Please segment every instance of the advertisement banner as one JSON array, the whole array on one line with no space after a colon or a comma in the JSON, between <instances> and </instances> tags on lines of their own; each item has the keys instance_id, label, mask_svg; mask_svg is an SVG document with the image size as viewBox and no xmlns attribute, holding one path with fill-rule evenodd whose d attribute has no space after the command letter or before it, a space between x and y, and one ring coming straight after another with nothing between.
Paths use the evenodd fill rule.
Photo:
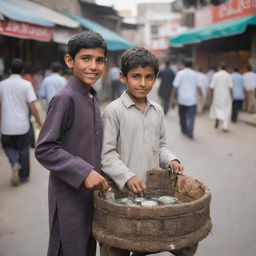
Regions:
<instances>
[{"instance_id":1,"label":"advertisement banner","mask_svg":"<svg viewBox=\"0 0 256 256\"><path fill-rule=\"evenodd\" d=\"M213 20L214 22L218 22L239 17L253 15L251 14L256 14L256 0L233 0L222 4L216 7L213 7L212 11L213 15Z\"/></svg>"},{"instance_id":2,"label":"advertisement banner","mask_svg":"<svg viewBox=\"0 0 256 256\"><path fill-rule=\"evenodd\" d=\"M30 39L34 39L42 41L51 41L52 39L53 29L48 27L44 27L40 26L17 21L9 20L5 19L7 20L0 20L0 34L2 34L19 38Z\"/></svg>"},{"instance_id":3,"label":"advertisement banner","mask_svg":"<svg viewBox=\"0 0 256 256\"><path fill-rule=\"evenodd\" d=\"M251 15L255 14L256 16L256 0L231 0L218 6L208 6L196 11L195 16L195 27L199 27L226 20L242 17Z\"/></svg>"}]
</instances>

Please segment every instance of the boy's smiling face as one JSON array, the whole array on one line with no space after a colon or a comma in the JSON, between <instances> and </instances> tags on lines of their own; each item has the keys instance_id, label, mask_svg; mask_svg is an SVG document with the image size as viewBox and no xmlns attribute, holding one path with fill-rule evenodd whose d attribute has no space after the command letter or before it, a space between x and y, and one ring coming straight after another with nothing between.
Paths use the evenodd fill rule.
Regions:
<instances>
[{"instance_id":1,"label":"boy's smiling face","mask_svg":"<svg viewBox=\"0 0 256 256\"><path fill-rule=\"evenodd\" d=\"M138 103L146 100L146 96L151 90L155 81L155 75L154 70L152 67L148 66L146 67L139 67L132 69L128 72L126 77L122 72L120 74L121 82L127 85L126 86L126 87L128 95L132 98L135 103Z\"/></svg>"},{"instance_id":2,"label":"boy's smiling face","mask_svg":"<svg viewBox=\"0 0 256 256\"><path fill-rule=\"evenodd\" d=\"M89 49L82 48L75 56L74 60L70 55L66 54L65 57L65 61L68 67L73 69L73 74L80 80L88 87L89 87L93 84L99 79L102 74L104 70L106 61L105 54L105 50L101 48Z\"/></svg>"}]
</instances>

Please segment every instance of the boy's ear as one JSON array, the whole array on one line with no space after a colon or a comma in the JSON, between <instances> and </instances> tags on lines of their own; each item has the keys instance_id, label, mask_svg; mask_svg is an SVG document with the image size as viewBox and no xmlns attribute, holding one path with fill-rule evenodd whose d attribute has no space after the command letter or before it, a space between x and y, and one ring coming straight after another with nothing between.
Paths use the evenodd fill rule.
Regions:
<instances>
[{"instance_id":1,"label":"boy's ear","mask_svg":"<svg viewBox=\"0 0 256 256\"><path fill-rule=\"evenodd\" d=\"M69 54L65 54L64 59L66 64L69 68L73 68L73 63L74 63L72 58Z\"/></svg>"},{"instance_id":2,"label":"boy's ear","mask_svg":"<svg viewBox=\"0 0 256 256\"><path fill-rule=\"evenodd\" d=\"M120 81L124 84L126 84L127 78L126 80L126 76L122 73L124 72L120 71Z\"/></svg>"}]
</instances>

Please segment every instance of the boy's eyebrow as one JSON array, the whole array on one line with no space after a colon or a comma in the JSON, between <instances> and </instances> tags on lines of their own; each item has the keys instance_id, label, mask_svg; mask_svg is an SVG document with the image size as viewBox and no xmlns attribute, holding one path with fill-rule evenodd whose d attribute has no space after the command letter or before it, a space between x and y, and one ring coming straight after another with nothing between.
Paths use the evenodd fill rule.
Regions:
<instances>
[{"instance_id":1,"label":"boy's eyebrow","mask_svg":"<svg viewBox=\"0 0 256 256\"><path fill-rule=\"evenodd\" d=\"M95 57L93 56L95 55L87 54L83 54L79 56L82 57ZM101 56L94 56L97 58L101 57L100 58L102 57L105 58L105 56L103 55L99 55Z\"/></svg>"},{"instance_id":2,"label":"boy's eyebrow","mask_svg":"<svg viewBox=\"0 0 256 256\"><path fill-rule=\"evenodd\" d=\"M138 72L131 72L132 75L142 75L142 73ZM154 75L156 73L153 72L151 73L144 74L147 75Z\"/></svg>"}]
</instances>

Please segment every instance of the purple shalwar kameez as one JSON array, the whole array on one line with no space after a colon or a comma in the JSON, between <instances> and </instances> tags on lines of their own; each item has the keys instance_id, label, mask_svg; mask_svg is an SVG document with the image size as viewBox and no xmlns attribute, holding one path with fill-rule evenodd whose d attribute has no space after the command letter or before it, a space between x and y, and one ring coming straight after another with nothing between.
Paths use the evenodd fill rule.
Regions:
<instances>
[{"instance_id":1,"label":"purple shalwar kameez","mask_svg":"<svg viewBox=\"0 0 256 256\"><path fill-rule=\"evenodd\" d=\"M51 102L48 110L47 117L40 133L37 146L35 152L36 157L40 163L50 171L49 182L49 214L50 236L48 252L48 256L58 255L73 256L90 256L95 255L95 249L96 245L95 241L91 236L91 227L93 211L93 200L92 191L84 188L84 180L91 170L101 171L102 128L102 124L99 106L96 97L95 91L91 88L90 91L94 96L89 98L89 91L80 80L72 76L65 87L58 92Z\"/></svg>"}]
</instances>

